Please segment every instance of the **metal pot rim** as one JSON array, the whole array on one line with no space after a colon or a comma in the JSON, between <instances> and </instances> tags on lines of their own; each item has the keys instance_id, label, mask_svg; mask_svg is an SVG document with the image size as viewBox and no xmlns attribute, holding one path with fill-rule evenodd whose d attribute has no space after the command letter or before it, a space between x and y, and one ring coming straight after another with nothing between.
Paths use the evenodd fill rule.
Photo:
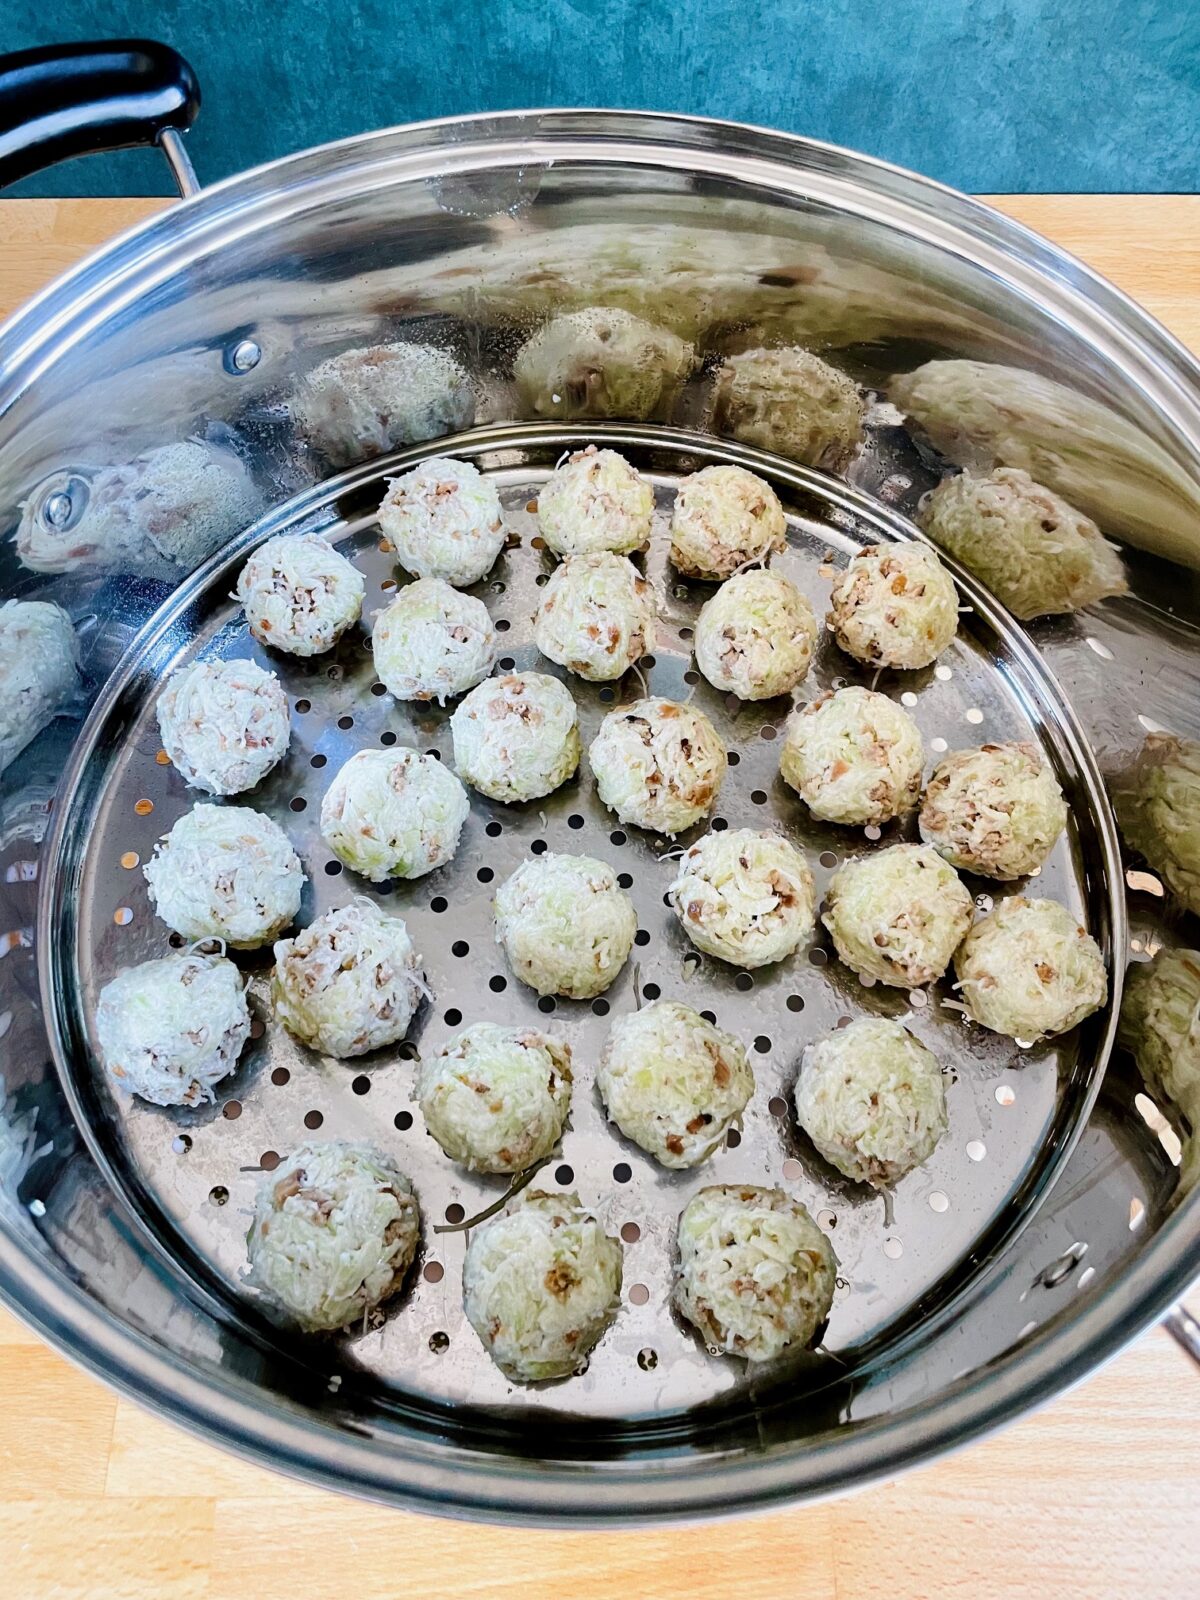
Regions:
<instances>
[{"instance_id":1,"label":"metal pot rim","mask_svg":"<svg viewBox=\"0 0 1200 1600\"><path fill-rule=\"evenodd\" d=\"M968 1374L929 1411L919 1406L897 1417L879 1417L825 1443L698 1465L681 1459L596 1470L593 1464L560 1470L459 1453L449 1457L436 1446L377 1442L308 1423L281 1405L264 1409L260 1394L219 1375L201 1379L188 1365L129 1328L121 1328L57 1269L29 1272L30 1260L15 1260L9 1237L0 1244L0 1299L67 1356L148 1408L255 1462L326 1488L339 1487L379 1501L436 1514L546 1526L666 1522L736 1514L798 1500L815 1501L869 1485L956 1449L998 1428L1080 1381L1156 1319L1184 1291L1195 1270L1190 1208L1183 1208L1161 1228L1157 1251L1167 1262L1138 1260L1105 1296L1005 1354L982 1381Z\"/></svg>"}]
</instances>

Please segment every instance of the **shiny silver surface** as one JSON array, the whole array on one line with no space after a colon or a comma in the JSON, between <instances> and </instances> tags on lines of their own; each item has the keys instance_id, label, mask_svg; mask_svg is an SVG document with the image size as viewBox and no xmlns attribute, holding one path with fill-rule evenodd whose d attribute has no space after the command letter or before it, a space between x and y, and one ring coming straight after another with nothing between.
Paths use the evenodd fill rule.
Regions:
<instances>
[{"instance_id":1,"label":"shiny silver surface","mask_svg":"<svg viewBox=\"0 0 1200 1600\"><path fill-rule=\"evenodd\" d=\"M0 333L0 522L12 529L26 497L46 505L65 474L73 503L98 468L187 437L235 449L269 505L308 491L326 468L291 427L287 398L298 374L345 347L397 337L431 341L455 353L471 373L480 425L514 417L511 359L528 332L556 309L596 301L653 315L697 342L698 368L667 422L704 429L718 356L748 336L818 347L875 396L869 446L849 471L855 487L906 513L944 469L885 402L887 379L935 358L966 357L1051 377L1066 395L1100 404L1115 441L1089 507L1130 564L1131 595L1078 616L1032 623L1024 635L1058 680L1106 777L1122 768L1152 726L1194 737L1200 543L1200 383L1192 357L1110 285L1024 229L936 185L841 150L734 126L632 113L518 113L401 129L307 153L218 186L125 236L46 291ZM36 959L36 904L50 800L80 730L81 703L68 707L0 779L0 1061L8 1098L0 1128L0 1293L52 1339L141 1399L261 1460L385 1498L461 1514L585 1520L706 1514L852 1486L960 1443L1062 1388L1166 1310L1197 1269L1197 1198L1173 1206L1178 1146L1124 1054L1115 1056L1063 1174L1015 1240L992 1253L945 1319L888 1301L909 1323L887 1360L794 1398L736 1390L630 1433L610 1417L540 1411L532 1434L505 1398L488 1413L406 1395L360 1362L331 1391L327 1375L238 1310L197 1253L190 1285L169 1272L84 1151L50 1065ZM0 593L59 599L77 623L89 696L95 696L170 586L83 565L58 576L30 571L7 541L0 550ZM1130 955L1147 960L1162 943L1197 943L1196 929L1139 860L1126 860ZM310 1105L288 1102L290 1086L265 1089L244 1116L279 1138ZM644 1400L664 1373L630 1364L619 1375ZM383 1076L349 1113L381 1120ZM766 1125L745 1146L781 1154L784 1129ZM248 372L228 358L247 339L263 353ZM870 1337L872 1309L861 1306L844 1338ZM207 624L187 617L166 660ZM762 1073L783 1071L772 1027ZM1104 892L1082 855L1078 861L1088 898ZM956 1190L949 1209L921 1220L960 1225ZM170 1222L157 1203L142 1213L158 1229ZM683 659L667 645L663 673Z\"/></svg>"},{"instance_id":2,"label":"shiny silver surface","mask_svg":"<svg viewBox=\"0 0 1200 1600\"><path fill-rule=\"evenodd\" d=\"M425 1219L424 1255L400 1311L366 1336L300 1356L372 1376L407 1399L502 1412L535 1409L625 1421L676 1414L749 1386L760 1403L772 1381L707 1353L668 1310L675 1217L695 1191L710 1182L779 1183L804 1201L835 1238L841 1284L822 1351L802 1377L807 1388L857 1378L868 1364L884 1365L907 1334L947 1312L1024 1223L1069 1154L1100 1084L1110 1043L1110 1011L1056 1044L1029 1050L964 1025L949 978L926 993L863 986L820 938L796 958L753 974L696 955L662 901L679 851L665 838L625 829L597 800L588 770L541 802L506 807L472 795L472 814L454 863L418 881L372 889L334 859L317 830L321 798L341 763L358 749L399 743L450 758L449 708L405 706L379 690L364 633L352 631L333 655L303 662L255 647L231 594L247 540L178 589L148 639L111 679L60 793L38 944L55 1060L92 1151L166 1255L227 1297L243 1296L244 1236L261 1176L309 1136L363 1139L393 1151L416 1186ZM91 1024L100 988L123 967L167 952L169 932L154 915L140 870L157 840L198 798L158 756L156 703L166 672L197 657L251 655L280 675L292 705L293 745L285 762L241 801L271 814L292 837L309 874L302 921L365 892L405 918L435 994L401 1048L348 1064L314 1056L269 1018L269 952L240 959L264 1030L212 1107L179 1115L114 1094L99 1065ZM435 1229L477 1214L503 1194L507 1181L470 1176L443 1158L411 1103L413 1059L483 1017L554 1029L573 1047L577 1084L569 1130L539 1181L575 1187L627 1241L624 1307L582 1376L566 1383L514 1389L488 1361L460 1311L461 1264L468 1236ZM689 639L711 585L679 582L666 561L674 486L689 470L731 456L772 478L791 511L789 553L773 565L795 578L823 617L833 574L862 544L911 536L902 519L831 480L702 438L623 427L613 441L654 478L659 504L647 571L664 601L652 662L610 687L570 679L586 747L607 710L644 692L692 699L712 717L734 759L713 815L713 827L779 827L805 849L820 891L841 861L916 835L915 821L879 833L815 824L778 776L778 749L790 700L750 704L717 694L694 670ZM917 717L931 755L991 738L1041 741L1072 804L1072 826L1040 873L1036 889L1070 905L1109 950L1125 946L1119 856L1101 782L1060 692L1009 620L967 583L961 636L934 667L918 673L864 673L825 637L802 696L854 681L874 682ZM803 1043L860 1014L900 1018L928 1043L948 1069L951 1131L928 1163L885 1201L828 1170L795 1129L789 1101ZM751 1051L758 1087L733 1146L691 1173L665 1173L606 1124L592 1076L611 1019L660 993L709 1011ZM630 965L599 1002L540 999L513 979L495 942L490 903L496 886L534 851L597 855L625 874L641 930ZM546 669L531 640L540 582L553 570L530 509L555 460L600 434L532 426L452 439L446 447L495 475L512 544L478 590L503 630L501 666ZM253 536L320 524L368 577L368 611L388 603L398 578L373 516L390 477L429 446L300 502ZM983 910L1006 890L979 879L971 883Z\"/></svg>"},{"instance_id":3,"label":"shiny silver surface","mask_svg":"<svg viewBox=\"0 0 1200 1600\"><path fill-rule=\"evenodd\" d=\"M200 192L201 186L185 144L183 136L178 129L164 128L159 136L158 142L169 164L181 196L185 198Z\"/></svg>"},{"instance_id":4,"label":"shiny silver surface","mask_svg":"<svg viewBox=\"0 0 1200 1600\"><path fill-rule=\"evenodd\" d=\"M1173 1309L1164 1320L1164 1324L1183 1350L1200 1366L1200 1324L1183 1305Z\"/></svg>"}]
</instances>

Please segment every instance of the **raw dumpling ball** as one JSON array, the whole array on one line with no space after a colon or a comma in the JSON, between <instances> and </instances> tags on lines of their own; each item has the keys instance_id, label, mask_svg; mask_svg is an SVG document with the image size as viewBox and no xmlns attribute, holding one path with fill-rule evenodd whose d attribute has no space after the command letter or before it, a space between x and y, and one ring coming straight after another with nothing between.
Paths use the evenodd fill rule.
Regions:
<instances>
[{"instance_id":1,"label":"raw dumpling ball","mask_svg":"<svg viewBox=\"0 0 1200 1600\"><path fill-rule=\"evenodd\" d=\"M1000 464L1023 470L1100 523L1101 527L1156 555L1191 566L1195 560L1195 490L1189 474L1163 444L1152 438L1144 425L1099 399L1040 373L987 360L931 360L909 373L892 377L888 397L904 415L909 432L928 441L939 454L966 469L986 471Z\"/></svg>"},{"instance_id":2,"label":"raw dumpling ball","mask_svg":"<svg viewBox=\"0 0 1200 1600\"><path fill-rule=\"evenodd\" d=\"M79 687L79 645L71 620L63 609L53 602L9 601L0 606L0 774L54 717Z\"/></svg>"},{"instance_id":3,"label":"raw dumpling ball","mask_svg":"<svg viewBox=\"0 0 1200 1600\"><path fill-rule=\"evenodd\" d=\"M1065 826L1068 811L1055 775L1034 744L1013 742L953 752L942 761L929 780L921 807L919 822L921 838L957 869L1004 880L1014 880L1041 867Z\"/></svg>"},{"instance_id":4,"label":"raw dumpling ball","mask_svg":"<svg viewBox=\"0 0 1200 1600\"><path fill-rule=\"evenodd\" d=\"M914 810L920 792L923 757L922 737L912 717L887 696L856 685L823 696L798 710L788 721L781 752L780 775L799 795L816 818L846 825L880 825Z\"/></svg>"},{"instance_id":5,"label":"raw dumpling ball","mask_svg":"<svg viewBox=\"0 0 1200 1600\"><path fill-rule=\"evenodd\" d=\"M496 1365L513 1382L534 1382L567 1377L581 1368L618 1312L624 1254L619 1239L606 1235L598 1218L581 1205L578 1195L533 1191L515 1202L506 1213L470 1232L463 1268L463 1300L465 1315Z\"/></svg>"},{"instance_id":6,"label":"raw dumpling ball","mask_svg":"<svg viewBox=\"0 0 1200 1600\"><path fill-rule=\"evenodd\" d=\"M243 606L251 635L264 645L304 658L328 651L360 616L365 587L363 575L319 534L289 534L270 539L249 557L239 576L235 596Z\"/></svg>"},{"instance_id":7,"label":"raw dumpling ball","mask_svg":"<svg viewBox=\"0 0 1200 1600\"><path fill-rule=\"evenodd\" d=\"M714 464L683 480L677 492L671 523L671 561L680 574L701 579L724 580L749 563L766 562L771 554L786 547L787 524L781 504L774 490L758 476L738 466Z\"/></svg>"},{"instance_id":8,"label":"raw dumpling ball","mask_svg":"<svg viewBox=\"0 0 1200 1600\"><path fill-rule=\"evenodd\" d=\"M385 1154L370 1147L344 1143L306 1143L284 1159L261 1183L248 1239L249 1279L306 1332L328 1332L367 1324L382 1303L400 1290L419 1243L420 1211L410 1183Z\"/></svg>"},{"instance_id":9,"label":"raw dumpling ball","mask_svg":"<svg viewBox=\"0 0 1200 1600\"><path fill-rule=\"evenodd\" d=\"M469 377L456 359L432 345L392 343L351 348L322 362L302 379L288 404L297 429L336 468L394 451L402 446L470 428L474 422L475 399Z\"/></svg>"},{"instance_id":10,"label":"raw dumpling ball","mask_svg":"<svg viewBox=\"0 0 1200 1600\"><path fill-rule=\"evenodd\" d=\"M379 512L379 528L395 550L397 561L405 570L420 578L438 578L460 589L476 583L490 571L504 545L506 538L498 492L494 481L468 462L436 456L390 482Z\"/></svg>"},{"instance_id":11,"label":"raw dumpling ball","mask_svg":"<svg viewBox=\"0 0 1200 1600\"><path fill-rule=\"evenodd\" d=\"M1117 816L1126 840L1164 880L1168 888L1184 907L1200 916L1200 741L1181 739L1169 734L1150 734L1131 770L1112 787Z\"/></svg>"},{"instance_id":12,"label":"raw dumpling ball","mask_svg":"<svg viewBox=\"0 0 1200 1600\"><path fill-rule=\"evenodd\" d=\"M738 1123L754 1089L754 1077L744 1048L737 1039L706 1021L699 1013L676 1001L658 1000L614 1021L596 1072L597 1086L610 1118L628 1138L669 1169L684 1169L701 1163L721 1144L730 1128Z\"/></svg>"},{"instance_id":13,"label":"raw dumpling ball","mask_svg":"<svg viewBox=\"0 0 1200 1600\"><path fill-rule=\"evenodd\" d=\"M372 648L376 671L387 689L400 700L445 702L468 691L490 674L496 655L496 635L485 603L435 578L422 578L403 588L389 606L376 617L372 629Z\"/></svg>"},{"instance_id":14,"label":"raw dumpling ball","mask_svg":"<svg viewBox=\"0 0 1200 1600\"><path fill-rule=\"evenodd\" d=\"M822 920L832 936L839 957L856 972L893 986L915 989L941 977L972 922L973 899L954 871L930 846L899 844L844 864L830 880Z\"/></svg>"},{"instance_id":15,"label":"raw dumpling ball","mask_svg":"<svg viewBox=\"0 0 1200 1600\"><path fill-rule=\"evenodd\" d=\"M725 748L709 718L695 707L652 696L607 714L588 752L600 799L626 823L674 836L700 820L713 805L727 769Z\"/></svg>"},{"instance_id":16,"label":"raw dumpling ball","mask_svg":"<svg viewBox=\"0 0 1200 1600\"><path fill-rule=\"evenodd\" d=\"M4 1079L0 1075L0 1185L8 1198L8 1224L10 1228L21 1213L14 1200L29 1171L45 1152L38 1135L38 1116L40 1108L35 1097L24 1084L9 1094ZM22 1223L22 1231L35 1231L31 1217L28 1226Z\"/></svg>"},{"instance_id":17,"label":"raw dumpling ball","mask_svg":"<svg viewBox=\"0 0 1200 1600\"><path fill-rule=\"evenodd\" d=\"M805 859L787 839L777 833L734 829L708 834L685 851L679 863L679 873L668 892L673 909L691 942L700 950L741 967L754 968L784 959L809 940L815 924L815 894L812 876Z\"/></svg>"},{"instance_id":18,"label":"raw dumpling ball","mask_svg":"<svg viewBox=\"0 0 1200 1600\"><path fill-rule=\"evenodd\" d=\"M969 1016L984 1027L1028 1044L1068 1031L1106 1002L1108 987L1104 958L1097 944L1066 908L1055 901L1017 896L1001 902L972 928L955 957L957 985Z\"/></svg>"},{"instance_id":19,"label":"raw dumpling ball","mask_svg":"<svg viewBox=\"0 0 1200 1600\"><path fill-rule=\"evenodd\" d=\"M915 670L930 665L953 640L958 628L958 598L954 582L932 548L919 543L866 546L833 582L827 621L839 647L865 665Z\"/></svg>"},{"instance_id":20,"label":"raw dumpling ball","mask_svg":"<svg viewBox=\"0 0 1200 1600\"><path fill-rule=\"evenodd\" d=\"M476 790L497 801L509 803L533 800L549 793L570 778L578 767L581 752L577 708L568 690L556 679L542 673L528 672L487 680L467 695L450 718L455 761L459 775Z\"/></svg>"},{"instance_id":21,"label":"raw dumpling ball","mask_svg":"<svg viewBox=\"0 0 1200 1600\"><path fill-rule=\"evenodd\" d=\"M534 640L542 654L588 680L602 682L617 679L645 654L653 640L657 610L653 588L627 558L607 551L569 557L553 573L543 591L535 621Z\"/></svg>"},{"instance_id":22,"label":"raw dumpling ball","mask_svg":"<svg viewBox=\"0 0 1200 1600\"><path fill-rule=\"evenodd\" d=\"M893 1184L929 1158L948 1126L944 1077L935 1056L898 1022L880 1018L860 1018L806 1047L795 1091L796 1116L822 1157L849 1179L882 1188Z\"/></svg>"},{"instance_id":23,"label":"raw dumpling ball","mask_svg":"<svg viewBox=\"0 0 1200 1600\"><path fill-rule=\"evenodd\" d=\"M621 309L601 307L561 313L539 329L518 352L513 367L523 414L555 419L604 418L643 420L667 413L694 360L693 347L671 333Z\"/></svg>"},{"instance_id":24,"label":"raw dumpling ball","mask_svg":"<svg viewBox=\"0 0 1200 1600\"><path fill-rule=\"evenodd\" d=\"M323 799L320 816L320 833L341 862L375 883L394 878L416 879L452 860L470 808L462 783L436 758L403 746L387 750L361 750L340 767Z\"/></svg>"},{"instance_id":25,"label":"raw dumpling ball","mask_svg":"<svg viewBox=\"0 0 1200 1600\"><path fill-rule=\"evenodd\" d=\"M96 1034L107 1071L121 1089L161 1106L194 1106L214 1100L213 1087L234 1071L252 1024L239 971L224 955L193 952L173 954L124 970L100 992L96 1014Z\"/></svg>"},{"instance_id":26,"label":"raw dumpling ball","mask_svg":"<svg viewBox=\"0 0 1200 1600\"><path fill-rule=\"evenodd\" d=\"M1131 1052L1151 1094L1185 1117L1195 1134L1200 1134L1200 952L1185 949L1161 950L1152 961L1133 963L1126 972L1118 1037L1119 1044Z\"/></svg>"},{"instance_id":27,"label":"raw dumpling ball","mask_svg":"<svg viewBox=\"0 0 1200 1600\"><path fill-rule=\"evenodd\" d=\"M1181 1134L1181 1158L1174 1199L1177 1204L1200 1182L1200 951L1178 949L1160 951L1151 962L1137 962L1127 969L1117 1041L1132 1054L1149 1092Z\"/></svg>"},{"instance_id":28,"label":"raw dumpling ball","mask_svg":"<svg viewBox=\"0 0 1200 1600\"><path fill-rule=\"evenodd\" d=\"M704 1187L680 1215L673 1301L681 1315L696 1327L711 1350L757 1363L809 1348L829 1316L836 1284L837 1260L829 1240L804 1207L781 1190L746 1185Z\"/></svg>"},{"instance_id":29,"label":"raw dumpling ball","mask_svg":"<svg viewBox=\"0 0 1200 1600\"><path fill-rule=\"evenodd\" d=\"M926 499L919 522L928 536L976 575L1020 619L1071 612L1127 591L1123 562L1092 521L1020 469L1001 467L983 477L965 473L944 480Z\"/></svg>"},{"instance_id":30,"label":"raw dumpling ball","mask_svg":"<svg viewBox=\"0 0 1200 1600\"><path fill-rule=\"evenodd\" d=\"M460 1031L435 1054L423 1056L416 1075L415 1094L428 1130L446 1155L475 1172L518 1173L544 1160L554 1149L562 1133L570 1107L572 1086L571 1051L566 1043L535 1030L483 1022Z\"/></svg>"},{"instance_id":31,"label":"raw dumpling ball","mask_svg":"<svg viewBox=\"0 0 1200 1600\"><path fill-rule=\"evenodd\" d=\"M233 795L254 787L284 757L291 739L287 698L276 676L247 659L196 662L171 674L158 703L157 714L163 749L189 785L219 795Z\"/></svg>"},{"instance_id":32,"label":"raw dumpling ball","mask_svg":"<svg viewBox=\"0 0 1200 1600\"><path fill-rule=\"evenodd\" d=\"M423 997L431 994L404 920L384 912L364 897L343 908L327 911L293 939L280 941L273 947L276 965L272 981L272 1000L276 1017L298 1038L314 1049L345 1060L402 1040Z\"/></svg>"},{"instance_id":33,"label":"raw dumpling ball","mask_svg":"<svg viewBox=\"0 0 1200 1600\"><path fill-rule=\"evenodd\" d=\"M577 999L593 998L612 985L630 953L638 924L633 904L608 865L590 857L547 853L527 859L497 890L494 904L496 935L516 976L542 995L558 994Z\"/></svg>"},{"instance_id":34,"label":"raw dumpling ball","mask_svg":"<svg viewBox=\"0 0 1200 1600\"><path fill-rule=\"evenodd\" d=\"M789 693L807 675L817 638L817 626L810 604L802 592L785 576L762 568L734 574L701 609L696 626L694 647L698 667L708 681L719 690L753 702Z\"/></svg>"},{"instance_id":35,"label":"raw dumpling ball","mask_svg":"<svg viewBox=\"0 0 1200 1600\"><path fill-rule=\"evenodd\" d=\"M187 940L219 937L235 948L254 948L271 940L296 918L305 879L300 860L282 829L270 818L248 807L198 804L175 823L143 870L158 917Z\"/></svg>"},{"instance_id":36,"label":"raw dumpling ball","mask_svg":"<svg viewBox=\"0 0 1200 1600\"><path fill-rule=\"evenodd\" d=\"M713 431L807 465L839 472L848 465L862 439L865 406L855 383L845 374L803 347L755 348L727 357L715 378Z\"/></svg>"},{"instance_id":37,"label":"raw dumpling ball","mask_svg":"<svg viewBox=\"0 0 1200 1600\"><path fill-rule=\"evenodd\" d=\"M655 500L652 486L617 452L590 445L559 464L539 492L537 505L538 527L545 544L558 555L567 556L610 551L625 554L643 549L649 544Z\"/></svg>"},{"instance_id":38,"label":"raw dumpling ball","mask_svg":"<svg viewBox=\"0 0 1200 1600\"><path fill-rule=\"evenodd\" d=\"M1181 1140L1181 1159L1175 1194L1176 1203L1182 1201L1200 1182L1200 1136L1193 1133Z\"/></svg>"},{"instance_id":39,"label":"raw dumpling ball","mask_svg":"<svg viewBox=\"0 0 1200 1600\"><path fill-rule=\"evenodd\" d=\"M150 450L128 462L90 472L67 469L51 474L24 505L14 542L23 565L40 572L123 572L175 583L256 518L262 499L243 461L232 451L189 440Z\"/></svg>"}]
</instances>

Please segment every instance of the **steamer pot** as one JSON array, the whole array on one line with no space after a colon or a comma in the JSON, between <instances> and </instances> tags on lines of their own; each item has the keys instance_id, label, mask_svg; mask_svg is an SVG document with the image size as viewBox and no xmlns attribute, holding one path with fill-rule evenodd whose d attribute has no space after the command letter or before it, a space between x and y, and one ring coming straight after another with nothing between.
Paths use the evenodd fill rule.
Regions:
<instances>
[{"instance_id":1,"label":"steamer pot","mask_svg":"<svg viewBox=\"0 0 1200 1600\"><path fill-rule=\"evenodd\" d=\"M369 1359L299 1345L257 1321L150 1226L81 1113L55 945L88 890L80 843L56 814L135 716L130 697L201 637L222 563L275 528L307 520L360 531L383 467L331 460L300 423L296 379L341 350L395 340L436 344L470 373L474 424L452 442L511 485L535 484L565 444L605 433L663 479L714 450L772 474L814 529L868 527L907 538L920 498L948 467L987 457L986 429L918 427L894 401L893 379L936 362L977 362L1007 420L1006 451L1024 450L1123 549L1131 590L1078 614L1019 625L979 591L980 649L1022 705L1026 681L1052 685L1067 740L1096 785L1096 841L1073 861L1083 895L1104 905L1114 969L1196 941L1196 923L1142 858L1118 847L1103 789L1128 771L1149 733L1200 738L1200 370L1192 356L1123 294L1044 240L961 194L855 153L751 127L655 114L560 109L475 116L391 129L304 152L199 190L180 138L199 106L193 75L172 51L139 42L0 59L0 180L80 150L157 140L179 176L182 202L91 255L0 329L0 588L5 599L54 599L70 613L81 646L81 688L0 777L0 1053L0 1296L63 1351L153 1408L246 1455L314 1481L437 1513L557 1524L706 1516L846 1490L963 1444L1072 1384L1172 1308L1197 1271L1200 1200L1180 1193L1180 1145L1194 1130L1142 1082L1127 1051L1111 1052L1112 1014L1097 1029L1077 1127L1048 1125L1048 1180L924 1317L920 1308L858 1365L790 1391L748 1382L674 1403L667 1380L605 1409L513 1395L475 1399L372 1372ZM803 343L848 372L873 396L866 444L841 481L715 439L712 376L723 355L753 341ZM539 420L514 377L514 355L554 314L600 304L655 321L695 348L688 380L646 416ZM237 486L200 529L154 531L97 554L85 535L113 471L181 440L201 444Z\"/></svg>"}]
</instances>

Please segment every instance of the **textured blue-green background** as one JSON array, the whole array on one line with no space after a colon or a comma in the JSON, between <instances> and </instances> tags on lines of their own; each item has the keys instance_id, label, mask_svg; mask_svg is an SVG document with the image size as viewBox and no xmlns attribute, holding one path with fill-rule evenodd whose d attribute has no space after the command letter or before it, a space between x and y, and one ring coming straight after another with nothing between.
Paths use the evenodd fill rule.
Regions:
<instances>
[{"instance_id":1,"label":"textured blue-green background","mask_svg":"<svg viewBox=\"0 0 1200 1600\"><path fill-rule=\"evenodd\" d=\"M201 178L209 181L300 147L388 124L477 110L565 104L670 109L771 125L856 147L974 191L1195 191L1200 183L1200 0L828 0L265 0L0 0L0 50L79 38L146 36L165 38L193 61L204 90L204 108L190 143ZM141 152L87 159L25 183L20 193L82 194L167 192L158 157Z\"/></svg>"}]
</instances>

